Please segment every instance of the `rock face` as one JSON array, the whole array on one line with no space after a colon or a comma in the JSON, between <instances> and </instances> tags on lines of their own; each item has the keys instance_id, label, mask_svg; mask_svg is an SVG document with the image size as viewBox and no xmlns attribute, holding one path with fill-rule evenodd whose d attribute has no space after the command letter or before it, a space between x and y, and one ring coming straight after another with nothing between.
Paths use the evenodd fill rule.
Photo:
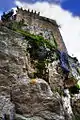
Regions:
<instances>
[{"instance_id":1,"label":"rock face","mask_svg":"<svg viewBox=\"0 0 80 120\"><path fill-rule=\"evenodd\" d=\"M75 63L71 57L69 58L70 68L70 74L67 76L63 71L60 64L60 60L57 48L57 47L58 46L54 47L50 40L45 40L44 37L31 34L24 30L23 29L24 27L22 23L22 28L20 28L21 23L19 22L11 21L0 25L0 120L73 120L80 119L80 100L79 91L77 98L75 95L71 96L72 94L69 89L74 86L77 81L77 79L74 83L74 80L79 78L80 74L79 73L79 64L77 60ZM73 72L72 73L74 77L70 76L71 72ZM74 69L73 67L72 63L73 65L74 63ZM44 34L47 35L47 33ZM14 28L16 29L11 29ZM75 68L76 65L76 70Z\"/></svg>"},{"instance_id":2,"label":"rock face","mask_svg":"<svg viewBox=\"0 0 80 120\"><path fill-rule=\"evenodd\" d=\"M22 41L22 37L21 39L20 36L17 34L11 31L4 27L1 27L0 25L0 79L1 77L0 82L0 89L1 87L0 92L4 93L3 92L3 88L7 93L8 94L10 90L10 86L11 88L12 84L15 84L17 78L25 73L23 71L24 66L26 66L25 63L25 51L24 53L25 49L23 48L22 50L22 47L24 47L24 44L21 48Z\"/></svg>"},{"instance_id":3,"label":"rock face","mask_svg":"<svg viewBox=\"0 0 80 120\"><path fill-rule=\"evenodd\" d=\"M75 116L75 119L78 120L80 119L80 92L79 94L75 94L72 98L72 106L73 112Z\"/></svg>"},{"instance_id":4,"label":"rock face","mask_svg":"<svg viewBox=\"0 0 80 120\"><path fill-rule=\"evenodd\" d=\"M49 64L48 68L49 70L49 80L50 86L53 91L59 92L64 88L64 84L63 80L64 82L64 77L61 69L59 65L59 61L54 61L53 63Z\"/></svg>"},{"instance_id":5,"label":"rock face","mask_svg":"<svg viewBox=\"0 0 80 120\"><path fill-rule=\"evenodd\" d=\"M21 81L18 85L14 86L13 85L12 92L12 96L13 96L12 100L15 105L16 109L17 112L24 115L26 117L35 116L39 116L43 118L48 120L55 119L55 120L57 119L61 120L64 119L63 114L63 112L61 110L60 96L56 94L53 94L49 86L44 80L40 79L34 79L36 80L31 80L27 82L22 83Z\"/></svg>"},{"instance_id":6,"label":"rock face","mask_svg":"<svg viewBox=\"0 0 80 120\"><path fill-rule=\"evenodd\" d=\"M5 27L0 26L0 113L1 111L0 117L6 114L10 115L10 111L12 107L13 109L13 104L9 101L11 101L11 91L13 84L16 84L16 80L18 80L18 78L23 76L27 76L28 75L23 72L23 67L26 66L25 63L25 59L24 55L25 57L24 51L25 51L24 47L25 45L22 46L21 43L22 45L22 38L17 34L13 32ZM3 115L2 114L3 112Z\"/></svg>"},{"instance_id":7,"label":"rock face","mask_svg":"<svg viewBox=\"0 0 80 120\"><path fill-rule=\"evenodd\" d=\"M14 119L15 114L15 110L14 105L15 104L11 103L10 98L10 96L6 96L0 95L0 119L4 119L3 120L6 118L11 120Z\"/></svg>"},{"instance_id":8,"label":"rock face","mask_svg":"<svg viewBox=\"0 0 80 120\"><path fill-rule=\"evenodd\" d=\"M1 98L0 106L3 106L3 110L1 107L0 110L1 114L0 118L1 117L5 115L8 116L12 115L8 111L14 110L13 109L15 105L15 112L25 117L26 120L27 118L31 118L31 120L33 120L32 116L33 117L38 120L53 120L51 119L58 120L64 120L64 114L61 103L61 98L57 92L57 94L52 92L50 87L48 83L42 79L36 78L37 79L33 79L29 78L28 73L31 73L35 70L31 66L29 54L27 57L26 54L27 54L26 51L27 44L25 40L21 35L14 32L5 27L1 26L0 27L0 100ZM20 116L17 117L16 113L16 118L17 120ZM24 119L22 117L19 119ZM8 98L6 97L7 95L8 97ZM4 106L2 105L4 104ZM4 103L3 102L4 100ZM14 114L13 115L14 117Z\"/></svg>"}]
</instances>

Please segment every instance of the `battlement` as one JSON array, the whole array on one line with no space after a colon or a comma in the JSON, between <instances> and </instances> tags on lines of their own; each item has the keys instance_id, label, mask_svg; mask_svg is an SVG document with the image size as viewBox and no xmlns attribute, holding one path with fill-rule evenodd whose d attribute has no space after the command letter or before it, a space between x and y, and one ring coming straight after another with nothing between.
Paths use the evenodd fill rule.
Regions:
<instances>
[{"instance_id":1,"label":"battlement","mask_svg":"<svg viewBox=\"0 0 80 120\"><path fill-rule=\"evenodd\" d=\"M37 16L41 15L40 14L40 12L32 11L34 10L30 11L29 9L27 10L25 9L24 11L22 7L20 9L17 5L17 11L15 12L24 13L22 14L27 14Z\"/></svg>"},{"instance_id":2,"label":"battlement","mask_svg":"<svg viewBox=\"0 0 80 120\"><path fill-rule=\"evenodd\" d=\"M16 14L22 14L22 16L27 16L28 14L28 16L36 18L42 20L49 22L58 27L59 27L56 22L56 21L49 18L48 18L41 16L40 17L40 12L39 12L32 10L30 12L30 9L27 10L22 8L23 7L20 8L17 6Z\"/></svg>"}]
</instances>

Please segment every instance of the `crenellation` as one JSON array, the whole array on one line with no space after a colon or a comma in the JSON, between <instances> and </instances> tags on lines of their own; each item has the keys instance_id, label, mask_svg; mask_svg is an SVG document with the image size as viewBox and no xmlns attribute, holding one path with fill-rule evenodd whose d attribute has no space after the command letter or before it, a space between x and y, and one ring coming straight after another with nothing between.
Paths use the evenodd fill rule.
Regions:
<instances>
[{"instance_id":1,"label":"crenellation","mask_svg":"<svg viewBox=\"0 0 80 120\"><path fill-rule=\"evenodd\" d=\"M33 16L38 16L36 17L40 16L40 12L38 12L31 10L30 12L30 9L26 10L26 9L23 10L22 6L21 8L17 7L16 13L18 14L22 14L26 16L26 15Z\"/></svg>"}]
</instances>

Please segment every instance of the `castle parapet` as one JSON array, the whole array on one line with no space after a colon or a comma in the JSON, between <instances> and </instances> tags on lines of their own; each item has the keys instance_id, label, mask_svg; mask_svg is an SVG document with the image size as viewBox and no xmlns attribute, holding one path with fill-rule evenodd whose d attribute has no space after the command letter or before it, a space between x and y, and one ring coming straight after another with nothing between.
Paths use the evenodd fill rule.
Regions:
<instances>
[{"instance_id":1,"label":"castle parapet","mask_svg":"<svg viewBox=\"0 0 80 120\"><path fill-rule=\"evenodd\" d=\"M19 8L17 5L17 9L16 12L25 14L26 16L26 14L36 16L40 16L40 12L38 12L31 10L31 12L29 8L28 10L21 8L23 7Z\"/></svg>"}]
</instances>

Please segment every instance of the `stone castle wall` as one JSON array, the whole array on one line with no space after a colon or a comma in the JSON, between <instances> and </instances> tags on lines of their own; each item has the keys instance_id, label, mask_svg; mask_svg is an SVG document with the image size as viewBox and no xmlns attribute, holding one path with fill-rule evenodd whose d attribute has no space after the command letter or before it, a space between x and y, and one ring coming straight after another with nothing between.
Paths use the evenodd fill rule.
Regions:
<instances>
[{"instance_id":1,"label":"stone castle wall","mask_svg":"<svg viewBox=\"0 0 80 120\"><path fill-rule=\"evenodd\" d=\"M39 13L33 13L33 11L30 12L29 10L23 10L20 8L18 8L17 11L16 17L16 21L19 21L24 20L25 26L22 27L22 29L26 30L33 34L41 35L45 38L49 40L52 40L53 45L54 43L54 37L56 41L56 42L58 46L58 48L59 50L67 52L67 50L63 41L62 37L58 28L59 27L55 21L45 17L39 16Z\"/></svg>"}]
</instances>

